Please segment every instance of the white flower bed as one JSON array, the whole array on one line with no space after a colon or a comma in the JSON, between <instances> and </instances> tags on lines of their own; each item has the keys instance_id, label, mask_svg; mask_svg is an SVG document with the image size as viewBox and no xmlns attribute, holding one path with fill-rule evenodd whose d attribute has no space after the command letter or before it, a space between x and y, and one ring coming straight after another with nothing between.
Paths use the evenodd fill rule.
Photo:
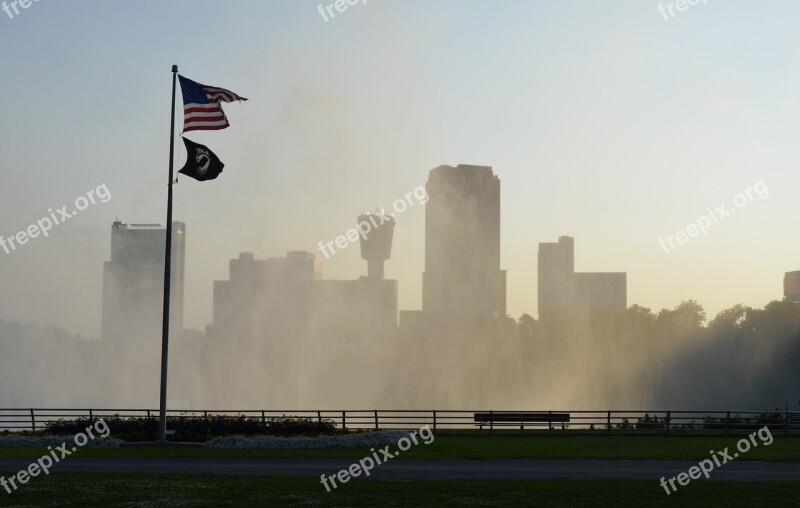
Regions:
<instances>
[{"instance_id":1,"label":"white flower bed","mask_svg":"<svg viewBox=\"0 0 800 508\"><path fill-rule=\"evenodd\" d=\"M0 448L38 448L42 449L50 446L54 448L66 442L71 448L74 444L74 436L43 436L39 437L19 436L9 435L11 436L0 436ZM83 447L88 448L118 448L124 441L112 438L98 438L90 441Z\"/></svg>"},{"instance_id":2,"label":"white flower bed","mask_svg":"<svg viewBox=\"0 0 800 508\"><path fill-rule=\"evenodd\" d=\"M364 432L342 435L310 437L305 436L287 437L272 436L266 435L247 437L239 435L214 438L202 445L207 448L248 449L315 449L338 448L358 448L393 445L404 437L408 437L410 433L403 431L381 431L379 432Z\"/></svg>"}]
</instances>

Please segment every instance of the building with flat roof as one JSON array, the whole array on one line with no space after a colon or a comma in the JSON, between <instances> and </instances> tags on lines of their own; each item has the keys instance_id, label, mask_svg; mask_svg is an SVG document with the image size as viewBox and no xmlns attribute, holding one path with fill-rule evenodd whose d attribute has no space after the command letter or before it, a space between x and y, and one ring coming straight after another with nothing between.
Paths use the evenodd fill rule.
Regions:
<instances>
[{"instance_id":1,"label":"building with flat roof","mask_svg":"<svg viewBox=\"0 0 800 508\"><path fill-rule=\"evenodd\" d=\"M252 253L241 253L238 259L231 260L229 280L214 282L213 322L206 330L208 336L218 340L241 338L284 343L299 340L318 340L327 345L354 344L393 335L397 328L398 281L384 279L384 264L391 256L394 220L384 220L379 227L373 229L361 240L362 258L368 262L368 276L353 280L322 280L322 265L312 252L288 252L287 257L257 260ZM371 219L368 213L359 217L359 221Z\"/></svg>"},{"instance_id":2,"label":"building with flat roof","mask_svg":"<svg viewBox=\"0 0 800 508\"><path fill-rule=\"evenodd\" d=\"M792 272L786 272L784 279L784 297L789 301L800 304L800 271L794 271Z\"/></svg>"},{"instance_id":3,"label":"building with flat roof","mask_svg":"<svg viewBox=\"0 0 800 508\"><path fill-rule=\"evenodd\" d=\"M627 310L627 273L576 273L574 259L574 238L562 235L557 243L540 243L538 257L538 308L540 318L578 316L597 311L609 310L618 312Z\"/></svg>"},{"instance_id":4,"label":"building with flat roof","mask_svg":"<svg viewBox=\"0 0 800 508\"><path fill-rule=\"evenodd\" d=\"M627 308L627 273L575 273L573 280L573 308L575 314L584 315L596 311L605 311L624 312Z\"/></svg>"},{"instance_id":5,"label":"building with flat roof","mask_svg":"<svg viewBox=\"0 0 800 508\"><path fill-rule=\"evenodd\" d=\"M489 166L460 165L456 167L443 165L431 170L426 187L429 198L426 204L425 259L425 271L423 275L423 313L448 317L506 317L506 273L500 266L500 181Z\"/></svg>"},{"instance_id":6,"label":"building with flat roof","mask_svg":"<svg viewBox=\"0 0 800 508\"><path fill-rule=\"evenodd\" d=\"M562 236L557 243L540 243L538 255L538 311L540 316L561 313L568 308L573 298L574 258L574 239L567 236Z\"/></svg>"},{"instance_id":7,"label":"building with flat roof","mask_svg":"<svg viewBox=\"0 0 800 508\"><path fill-rule=\"evenodd\" d=\"M375 343L381 339L394 336L397 328L398 312L398 281L385 279L384 263L391 258L395 221L392 217L384 217L369 213L358 217L359 224L364 223L375 225L360 240L361 256L367 263L367 276L354 280L321 280L316 282L313 289L312 336L333 339L334 346L341 345L346 342L352 345ZM329 339L325 345L331 345Z\"/></svg>"},{"instance_id":8,"label":"building with flat roof","mask_svg":"<svg viewBox=\"0 0 800 508\"><path fill-rule=\"evenodd\" d=\"M112 226L110 261L104 263L103 277L102 332L103 339L121 341L157 338L161 336L163 316L164 268L166 229L162 224L127 224L118 220ZM170 325L170 337L178 337L183 327L185 256L185 223L173 221L172 236Z\"/></svg>"},{"instance_id":9,"label":"building with flat roof","mask_svg":"<svg viewBox=\"0 0 800 508\"><path fill-rule=\"evenodd\" d=\"M310 306L312 283L320 277L321 266L313 253L297 251L287 253L287 257L256 260L253 253L241 253L238 258L229 262L229 280L215 281L213 291L213 324L206 327L207 336L218 340L239 339L250 339L267 336L295 337L299 334L304 335Z\"/></svg>"}]
</instances>

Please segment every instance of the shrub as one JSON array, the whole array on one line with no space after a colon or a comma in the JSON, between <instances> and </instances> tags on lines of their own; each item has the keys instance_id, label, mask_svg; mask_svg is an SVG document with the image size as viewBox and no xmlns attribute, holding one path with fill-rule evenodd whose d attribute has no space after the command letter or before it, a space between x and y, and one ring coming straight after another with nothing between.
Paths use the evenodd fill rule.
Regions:
<instances>
[{"instance_id":1,"label":"shrub","mask_svg":"<svg viewBox=\"0 0 800 508\"><path fill-rule=\"evenodd\" d=\"M329 435L336 433L336 426L332 420L323 420L319 421L308 418L282 416L268 420L266 427L267 430L266 435L287 436L291 436L304 435L308 436Z\"/></svg>"},{"instance_id":2,"label":"shrub","mask_svg":"<svg viewBox=\"0 0 800 508\"><path fill-rule=\"evenodd\" d=\"M666 417L660 419L657 415L650 416L647 412L644 417L638 419L637 423L635 425L635 430L664 430L666 427Z\"/></svg>"},{"instance_id":3,"label":"shrub","mask_svg":"<svg viewBox=\"0 0 800 508\"><path fill-rule=\"evenodd\" d=\"M627 418L625 418L615 426L615 429L620 430L632 430L634 427L629 421Z\"/></svg>"},{"instance_id":4,"label":"shrub","mask_svg":"<svg viewBox=\"0 0 800 508\"><path fill-rule=\"evenodd\" d=\"M292 436L315 436L336 434L336 428L332 420L317 420L309 418L282 416L263 420L259 417L218 415L192 416L184 414L179 416L168 416L166 429L175 431L175 441L192 442L204 442L216 437L234 435L252 436L257 435ZM102 418L110 429L112 437L132 442L157 440L159 435L159 419L155 417L123 417L115 415ZM60 420L48 422L45 427L45 434L68 435L80 433L93 424L87 417L73 420Z\"/></svg>"}]
</instances>

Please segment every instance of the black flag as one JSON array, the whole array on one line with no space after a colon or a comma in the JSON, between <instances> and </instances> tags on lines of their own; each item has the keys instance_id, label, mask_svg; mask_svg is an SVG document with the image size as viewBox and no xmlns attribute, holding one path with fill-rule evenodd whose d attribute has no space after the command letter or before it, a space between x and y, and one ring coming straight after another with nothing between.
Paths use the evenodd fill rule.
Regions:
<instances>
[{"instance_id":1,"label":"black flag","mask_svg":"<svg viewBox=\"0 0 800 508\"><path fill-rule=\"evenodd\" d=\"M200 181L212 180L218 177L223 170L224 165L216 155L209 149L206 146L198 144L184 137L183 138L187 151L187 160L185 165L179 172Z\"/></svg>"}]
</instances>

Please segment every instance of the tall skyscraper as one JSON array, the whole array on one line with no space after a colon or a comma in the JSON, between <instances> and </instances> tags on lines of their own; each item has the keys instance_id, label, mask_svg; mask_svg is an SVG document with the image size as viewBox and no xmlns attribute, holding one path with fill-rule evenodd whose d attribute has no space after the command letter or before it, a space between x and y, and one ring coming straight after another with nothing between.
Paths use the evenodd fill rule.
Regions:
<instances>
[{"instance_id":1,"label":"tall skyscraper","mask_svg":"<svg viewBox=\"0 0 800 508\"><path fill-rule=\"evenodd\" d=\"M117 220L112 226L110 261L104 262L103 284L102 339L120 341L152 339L157 343L161 333L163 315L164 263L166 228L160 225L148 224L127 224ZM171 276L170 337L177 337L183 328L185 248L185 223L173 222Z\"/></svg>"},{"instance_id":2,"label":"tall skyscraper","mask_svg":"<svg viewBox=\"0 0 800 508\"><path fill-rule=\"evenodd\" d=\"M787 300L791 302L800 304L800 271L795 271L791 272L786 272L784 279L784 295Z\"/></svg>"},{"instance_id":3,"label":"tall skyscraper","mask_svg":"<svg viewBox=\"0 0 800 508\"><path fill-rule=\"evenodd\" d=\"M540 318L579 316L597 310L624 311L627 307L627 273L576 273L574 267L574 238L562 235L557 243L540 243L538 258L538 308Z\"/></svg>"},{"instance_id":4,"label":"tall skyscraper","mask_svg":"<svg viewBox=\"0 0 800 508\"><path fill-rule=\"evenodd\" d=\"M460 165L456 167L441 166L431 170L426 188L429 199L426 205L425 271L423 275L423 312L431 316L506 317L506 272L500 269L500 179L494 175L491 167L482 166Z\"/></svg>"}]
</instances>

